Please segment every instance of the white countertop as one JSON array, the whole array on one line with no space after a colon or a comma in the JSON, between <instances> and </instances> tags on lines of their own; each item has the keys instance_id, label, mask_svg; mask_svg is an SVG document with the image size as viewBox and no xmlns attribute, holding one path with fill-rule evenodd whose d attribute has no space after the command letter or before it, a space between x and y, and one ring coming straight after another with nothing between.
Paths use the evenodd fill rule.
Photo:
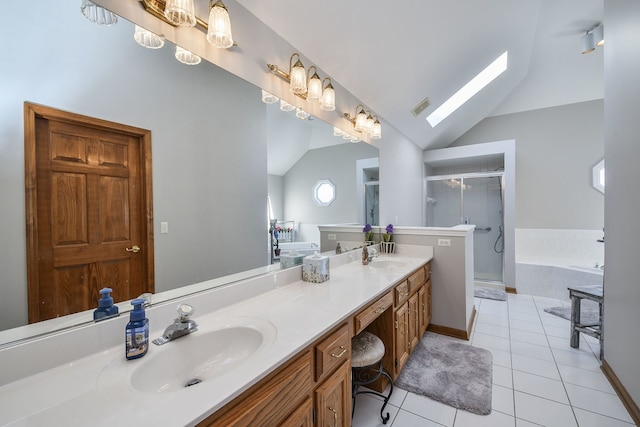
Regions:
<instances>
[{"instance_id":1,"label":"white countertop","mask_svg":"<svg viewBox=\"0 0 640 427\"><path fill-rule=\"evenodd\" d=\"M270 325L275 332L265 348L246 360L240 367L191 387L168 393L144 392L134 389L128 380L128 374L172 346L179 346L191 337L187 336L161 346L151 345L145 357L131 361L124 360L124 343L100 352L8 384L0 388L0 425L23 426L47 425L84 426L111 426L115 424L140 425L195 425L220 408L342 321L382 294L399 280L433 257L422 254L380 255L373 263L387 258L405 262L402 266L383 268L364 266L357 260L331 269L329 281L319 284L297 281L206 314L197 315L205 311L194 302L199 330L193 335L238 324L256 322ZM167 324L151 326L150 340L161 334Z\"/></svg>"}]
</instances>

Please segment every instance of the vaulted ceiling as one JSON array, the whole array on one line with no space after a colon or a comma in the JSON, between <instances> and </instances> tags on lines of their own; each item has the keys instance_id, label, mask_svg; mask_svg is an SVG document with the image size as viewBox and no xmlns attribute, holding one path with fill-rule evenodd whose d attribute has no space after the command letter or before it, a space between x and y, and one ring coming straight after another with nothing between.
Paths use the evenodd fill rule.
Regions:
<instances>
[{"instance_id":1,"label":"vaulted ceiling","mask_svg":"<svg viewBox=\"0 0 640 427\"><path fill-rule=\"evenodd\" d=\"M326 0L322 2L305 2L298 0L237 0L246 8L360 100L381 118L423 149L445 147L486 117L603 98L603 53L601 48L590 54L580 54L580 36L603 20L603 0L458 0L446 1L424 0L369 1L361 0ZM458 110L433 129L425 117L505 51L509 52L509 69ZM431 105L416 117L410 111L428 96Z\"/></svg>"}]
</instances>

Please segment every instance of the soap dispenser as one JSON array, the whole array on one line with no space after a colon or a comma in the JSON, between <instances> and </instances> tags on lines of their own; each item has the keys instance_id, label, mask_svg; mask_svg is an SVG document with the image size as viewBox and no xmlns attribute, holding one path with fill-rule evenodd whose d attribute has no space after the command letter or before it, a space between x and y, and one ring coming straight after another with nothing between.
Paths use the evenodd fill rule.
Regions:
<instances>
[{"instance_id":1,"label":"soap dispenser","mask_svg":"<svg viewBox=\"0 0 640 427\"><path fill-rule=\"evenodd\" d=\"M149 329L148 320L145 315L145 311L143 307L145 300L143 299L135 299L130 302L135 307L130 313L130 320L126 326L126 351L125 355L128 360L136 359L142 357L147 353L149 345Z\"/></svg>"},{"instance_id":2,"label":"soap dispenser","mask_svg":"<svg viewBox=\"0 0 640 427\"><path fill-rule=\"evenodd\" d=\"M98 308L94 311L93 315L94 321L98 321L117 316L119 312L118 307L113 304L113 299L110 294L111 294L112 290L111 288L103 288L98 292L102 295L98 302Z\"/></svg>"}]
</instances>

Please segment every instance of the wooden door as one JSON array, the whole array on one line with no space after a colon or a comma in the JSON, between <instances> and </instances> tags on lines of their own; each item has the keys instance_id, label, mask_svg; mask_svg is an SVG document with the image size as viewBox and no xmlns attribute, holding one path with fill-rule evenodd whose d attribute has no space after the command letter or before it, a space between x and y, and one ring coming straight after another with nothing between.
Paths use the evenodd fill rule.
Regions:
<instances>
[{"instance_id":1,"label":"wooden door","mask_svg":"<svg viewBox=\"0 0 640 427\"><path fill-rule=\"evenodd\" d=\"M351 372L350 363L344 363L335 373L316 389L316 410L317 416L316 425L324 427L328 426L333 427L347 427L351 425Z\"/></svg>"},{"instance_id":2,"label":"wooden door","mask_svg":"<svg viewBox=\"0 0 640 427\"><path fill-rule=\"evenodd\" d=\"M112 288L114 301L130 300L145 292L154 292L150 132L139 129L25 103L25 143L28 294L30 323L91 309L97 307L98 291L104 287Z\"/></svg>"}]
</instances>

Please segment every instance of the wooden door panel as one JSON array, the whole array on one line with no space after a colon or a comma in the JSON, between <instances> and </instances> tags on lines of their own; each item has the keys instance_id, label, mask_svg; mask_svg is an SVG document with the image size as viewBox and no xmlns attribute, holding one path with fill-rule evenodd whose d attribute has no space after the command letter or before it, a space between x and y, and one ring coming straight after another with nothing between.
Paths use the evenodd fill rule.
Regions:
<instances>
[{"instance_id":1,"label":"wooden door panel","mask_svg":"<svg viewBox=\"0 0 640 427\"><path fill-rule=\"evenodd\" d=\"M116 302L134 298L145 292L154 292L153 259L153 241L150 154L150 140L148 131L37 106L25 103L25 128L33 127L25 131L25 144L29 301L29 321L33 322L97 307L98 289L109 287L113 289L112 296ZM137 253L126 250L134 246L142 248Z\"/></svg>"}]
</instances>

